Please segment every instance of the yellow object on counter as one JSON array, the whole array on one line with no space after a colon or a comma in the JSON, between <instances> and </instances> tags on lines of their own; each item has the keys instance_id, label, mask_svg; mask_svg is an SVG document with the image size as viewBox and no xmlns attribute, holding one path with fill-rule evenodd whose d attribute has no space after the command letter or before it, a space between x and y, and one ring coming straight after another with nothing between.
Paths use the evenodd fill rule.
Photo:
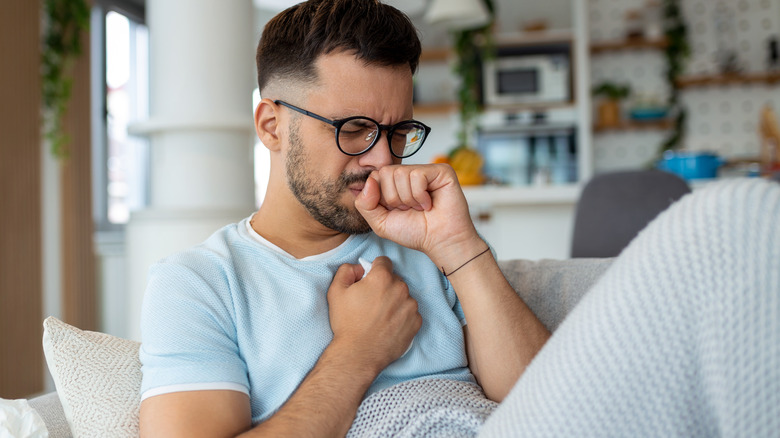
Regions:
<instances>
[{"instance_id":1,"label":"yellow object on counter","mask_svg":"<svg viewBox=\"0 0 780 438\"><path fill-rule=\"evenodd\" d=\"M458 178L458 181L461 186L478 185L482 184L486 181L483 175L479 173L465 173L457 171L456 170L456 174Z\"/></svg>"},{"instance_id":2,"label":"yellow object on counter","mask_svg":"<svg viewBox=\"0 0 780 438\"><path fill-rule=\"evenodd\" d=\"M485 179L481 172L484 160L479 152L473 149L465 147L461 147L454 150L449 157L441 156L434 156L433 163L447 163L451 165L455 171L460 185L478 185L483 183Z\"/></svg>"}]
</instances>

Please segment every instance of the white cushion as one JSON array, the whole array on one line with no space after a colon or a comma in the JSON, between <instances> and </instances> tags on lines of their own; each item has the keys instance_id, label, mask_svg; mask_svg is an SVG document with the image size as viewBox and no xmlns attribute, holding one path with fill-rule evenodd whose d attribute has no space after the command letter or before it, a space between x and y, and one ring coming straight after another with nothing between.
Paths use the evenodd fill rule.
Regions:
<instances>
[{"instance_id":1,"label":"white cushion","mask_svg":"<svg viewBox=\"0 0 780 438\"><path fill-rule=\"evenodd\" d=\"M139 424L141 365L138 355L140 343L97 332L83 331L50 316L44 322L43 348L45 356L70 428L75 437L93 436L98 437L135 437L139 435Z\"/></svg>"}]
</instances>

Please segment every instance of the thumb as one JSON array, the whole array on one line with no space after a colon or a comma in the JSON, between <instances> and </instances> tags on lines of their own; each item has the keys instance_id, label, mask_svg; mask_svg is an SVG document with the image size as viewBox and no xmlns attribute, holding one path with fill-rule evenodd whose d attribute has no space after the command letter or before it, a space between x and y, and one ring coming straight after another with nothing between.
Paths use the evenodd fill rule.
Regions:
<instances>
[{"instance_id":1,"label":"thumb","mask_svg":"<svg viewBox=\"0 0 780 438\"><path fill-rule=\"evenodd\" d=\"M387 209L380 204L380 190L379 183L373 178L369 177L366 181L363 191L356 197L355 206L359 213L365 218L369 225L373 228L375 224L381 220L387 213Z\"/></svg>"},{"instance_id":2,"label":"thumb","mask_svg":"<svg viewBox=\"0 0 780 438\"><path fill-rule=\"evenodd\" d=\"M341 265L337 270L333 278L332 285L336 285L346 289L361 279L363 274L363 268L359 265L355 265L346 263Z\"/></svg>"}]
</instances>

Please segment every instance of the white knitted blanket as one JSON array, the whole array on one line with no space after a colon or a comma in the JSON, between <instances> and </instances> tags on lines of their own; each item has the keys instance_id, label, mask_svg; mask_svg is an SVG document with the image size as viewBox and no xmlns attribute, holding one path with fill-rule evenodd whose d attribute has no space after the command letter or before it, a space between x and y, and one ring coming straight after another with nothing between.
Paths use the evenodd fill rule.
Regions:
<instances>
[{"instance_id":1,"label":"white knitted blanket","mask_svg":"<svg viewBox=\"0 0 780 438\"><path fill-rule=\"evenodd\" d=\"M652 222L624 251L554 333L510 393L480 431L479 437L780 437L780 184L754 179L741 179L713 184L686 196Z\"/></svg>"},{"instance_id":2,"label":"white knitted blanket","mask_svg":"<svg viewBox=\"0 0 780 438\"><path fill-rule=\"evenodd\" d=\"M449 438L474 437L484 422L498 404L487 399L478 385L466 382L437 379L424 379L404 382L370 395L360 406L352 426L347 435L350 438L373 437L436 437Z\"/></svg>"}]
</instances>

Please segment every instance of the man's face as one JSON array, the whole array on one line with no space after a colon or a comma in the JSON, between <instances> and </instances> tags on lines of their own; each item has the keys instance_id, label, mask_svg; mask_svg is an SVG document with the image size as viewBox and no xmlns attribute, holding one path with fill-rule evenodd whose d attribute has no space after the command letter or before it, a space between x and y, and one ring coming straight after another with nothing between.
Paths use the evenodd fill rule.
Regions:
<instances>
[{"instance_id":1,"label":"man's face","mask_svg":"<svg viewBox=\"0 0 780 438\"><path fill-rule=\"evenodd\" d=\"M329 228L342 233L357 234L369 232L370 228L364 218L357 212L353 206L347 205L342 201L343 195L353 187L363 186L369 172L349 173L345 170L335 179L326 178L316 179L310 172L311 163L317 160L308 154L300 131L301 117L297 115L290 128L288 156L285 167L289 187L296 198L317 221Z\"/></svg>"},{"instance_id":2,"label":"man's face","mask_svg":"<svg viewBox=\"0 0 780 438\"><path fill-rule=\"evenodd\" d=\"M353 157L343 154L336 145L334 128L326 123L297 113L291 115L285 168L288 185L292 193L314 219L329 228L342 233L355 234L368 232L370 227L354 207L355 198L363 188L366 179L371 172L387 165L401 162L390 153L385 132L373 148L364 154ZM412 118L412 76L408 66L384 67L366 65L349 53L322 55L318 64L320 83L311 90L305 103L291 102L315 113L334 120L357 115L370 117L382 124L389 125Z\"/></svg>"}]
</instances>

